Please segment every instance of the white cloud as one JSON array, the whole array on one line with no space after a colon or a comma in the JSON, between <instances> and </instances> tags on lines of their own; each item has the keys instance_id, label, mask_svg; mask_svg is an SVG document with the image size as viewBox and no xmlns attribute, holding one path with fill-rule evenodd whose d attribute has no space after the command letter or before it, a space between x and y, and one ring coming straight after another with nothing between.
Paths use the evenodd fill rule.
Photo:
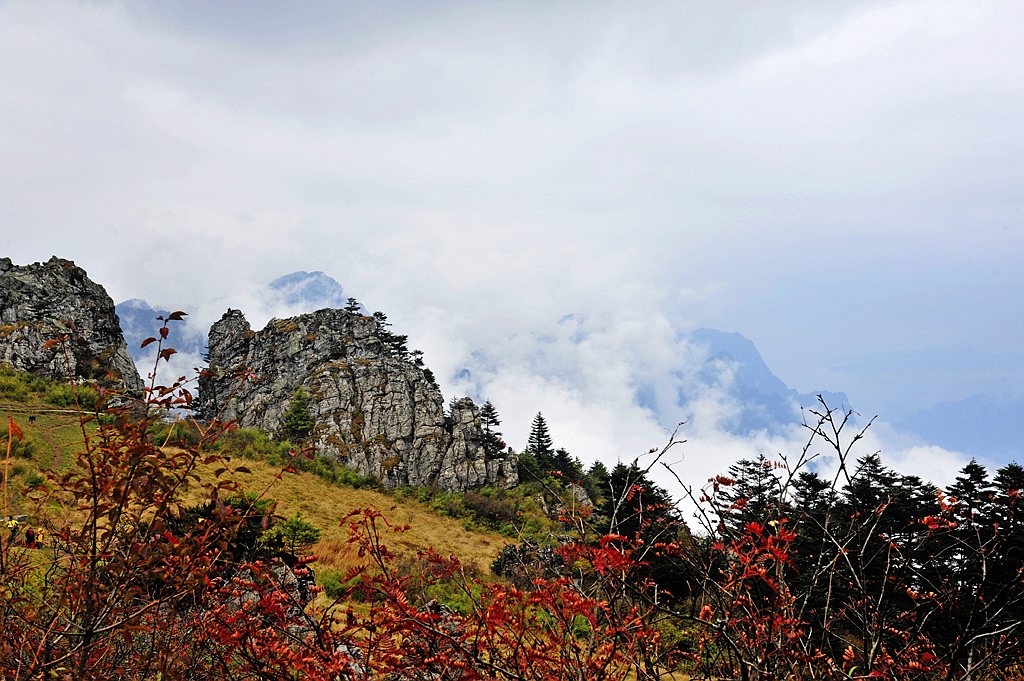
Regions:
<instances>
[{"instance_id":1,"label":"white cloud","mask_svg":"<svg viewBox=\"0 0 1024 681\"><path fill-rule=\"evenodd\" d=\"M7 2L0 10L0 206L6 254L23 263L57 254L74 259L119 300L136 296L191 311L197 323L210 324L229 306L243 309L257 328L278 311L255 292L271 278L293 270L324 270L372 309L383 309L441 376L451 375L482 347L499 366L484 385L517 433L540 408L574 451L629 458L662 435L654 418L629 399L637 381L651 383L657 405L675 405L674 392L692 379L662 372L700 364L671 334L700 324L739 330L754 339L783 379L803 389L843 388L857 401L859 372L825 386L839 358L938 343L999 352L1017 346L1020 320L1005 311L1024 307L1020 182L1024 169L1022 7L1014 2L913 2L844 5L659 3L625 9L613 3L463 4L376 8L330 3L285 12L272 4ZM699 440L733 452L746 445L714 436L735 408L723 394L707 393L691 405ZM578 345L565 345L555 321L578 312L592 335ZM865 394L893 402L926 388L927 376ZM949 389L979 392L965 373ZM537 337L553 333L557 340L534 352Z\"/></svg>"}]
</instances>

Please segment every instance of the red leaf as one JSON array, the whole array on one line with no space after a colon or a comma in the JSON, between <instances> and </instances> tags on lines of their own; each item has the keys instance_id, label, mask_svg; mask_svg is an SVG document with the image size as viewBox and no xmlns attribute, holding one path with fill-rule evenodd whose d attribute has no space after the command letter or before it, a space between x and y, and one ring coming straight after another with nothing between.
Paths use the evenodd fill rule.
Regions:
<instances>
[{"instance_id":1,"label":"red leaf","mask_svg":"<svg viewBox=\"0 0 1024 681\"><path fill-rule=\"evenodd\" d=\"M169 314L167 318L168 321L174 320L179 322L185 316L187 316L187 313L179 310L180 311L175 311Z\"/></svg>"},{"instance_id":2,"label":"red leaf","mask_svg":"<svg viewBox=\"0 0 1024 681\"><path fill-rule=\"evenodd\" d=\"M12 438L17 438L20 442L23 438L23 433L21 429L13 419L14 418L9 416L9 436Z\"/></svg>"},{"instance_id":3,"label":"red leaf","mask_svg":"<svg viewBox=\"0 0 1024 681\"><path fill-rule=\"evenodd\" d=\"M146 347L157 340L155 337L148 337L141 343L140 348L144 348Z\"/></svg>"},{"instance_id":4,"label":"red leaf","mask_svg":"<svg viewBox=\"0 0 1024 681\"><path fill-rule=\"evenodd\" d=\"M163 337L165 340L168 336L169 330L166 326L159 328L159 333L162 339Z\"/></svg>"},{"instance_id":5,"label":"red leaf","mask_svg":"<svg viewBox=\"0 0 1024 681\"><path fill-rule=\"evenodd\" d=\"M166 348L161 351L159 357L168 361L169 361L170 356L177 353L176 349L170 348Z\"/></svg>"}]
</instances>

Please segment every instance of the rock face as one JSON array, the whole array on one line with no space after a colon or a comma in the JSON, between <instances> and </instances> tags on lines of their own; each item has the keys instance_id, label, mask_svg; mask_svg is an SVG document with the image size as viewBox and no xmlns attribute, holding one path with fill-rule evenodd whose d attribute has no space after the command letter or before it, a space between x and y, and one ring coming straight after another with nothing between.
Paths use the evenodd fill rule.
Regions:
<instances>
[{"instance_id":1,"label":"rock face","mask_svg":"<svg viewBox=\"0 0 1024 681\"><path fill-rule=\"evenodd\" d=\"M487 452L478 409L469 398L454 402L449 417L444 414L442 395L425 370L387 340L391 336L374 318L343 310L325 309L284 320L272 320L262 331L254 332L240 311L230 310L211 328L209 336L209 370L200 380L199 406L201 418L237 419L241 426L259 428L272 433L282 431L282 418L297 390L302 389L311 397L308 409L313 425L309 438L319 454L335 457L348 468L392 486L423 485L455 492L490 484L513 486L518 482L516 456Z\"/></svg>"},{"instance_id":2,"label":"rock face","mask_svg":"<svg viewBox=\"0 0 1024 681\"><path fill-rule=\"evenodd\" d=\"M126 346L112 300L103 288L89 279L85 271L70 261L53 257L48 262L16 267L9 258L0 258L0 362L20 370L64 379L71 376L103 382L132 391L141 391L142 383ZM46 348L47 341L64 335L68 336L68 353L59 344Z\"/></svg>"}]
</instances>

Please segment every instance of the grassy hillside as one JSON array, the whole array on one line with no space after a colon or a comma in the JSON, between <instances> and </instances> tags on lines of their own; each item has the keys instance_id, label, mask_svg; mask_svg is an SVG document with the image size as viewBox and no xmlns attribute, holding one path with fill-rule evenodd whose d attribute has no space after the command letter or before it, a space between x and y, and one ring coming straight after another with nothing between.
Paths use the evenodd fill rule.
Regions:
<instances>
[{"instance_id":1,"label":"grassy hillside","mask_svg":"<svg viewBox=\"0 0 1024 681\"><path fill-rule=\"evenodd\" d=\"M94 406L98 395L89 387L74 387L12 370L0 366L0 439L3 455L7 446L8 420L13 417L25 435L21 442L15 442L9 467L8 502L9 513L17 514L30 512L24 493L26 489L42 483L46 472L66 470L74 458L70 453L81 447L84 438L76 404L81 404L84 408Z\"/></svg>"},{"instance_id":2,"label":"grassy hillside","mask_svg":"<svg viewBox=\"0 0 1024 681\"><path fill-rule=\"evenodd\" d=\"M222 451L243 462L252 473L239 475L238 480L244 491L262 494L276 501L276 515L289 518L299 513L322 531L321 541L313 548L320 570L345 570L355 559L346 543L346 530L338 524L349 511L369 506L382 511L394 524L411 526L411 530L395 535L388 545L397 555L409 557L432 546L443 554L452 555L486 570L508 538L453 517L408 493L390 494L370 488L363 479L321 461L304 463L312 470L280 475L287 446L273 443L257 432L231 433L221 441ZM33 514L39 512L24 494L32 486L44 483L46 472L64 470L74 462L74 454L83 444L83 431L75 406L75 391L69 386L0 367L0 435L6 447L8 417L13 417L24 432L24 440L16 444L10 464L8 509L11 514ZM89 388L79 388L79 404L93 405L97 395ZM189 501L203 501L198 486L189 492ZM200 475L212 477L214 471L203 468Z\"/></svg>"},{"instance_id":3,"label":"grassy hillside","mask_svg":"<svg viewBox=\"0 0 1024 681\"><path fill-rule=\"evenodd\" d=\"M400 501L379 491L364 488L360 489L331 483L307 472L287 473L278 478L280 468L261 461L246 460L245 465L252 473L236 477L246 492L263 493L277 502L276 514L287 518L301 512L302 517L322 530L322 539L312 550L318 557L318 569L328 568L345 569L356 559L346 545L347 533L338 523L349 512L358 508L371 507L382 511L395 524L412 526L409 530L395 535L387 544L398 555L409 557L432 546L443 554L456 556L465 562L474 563L486 570L501 548L511 540L495 533L465 528L463 521L438 515L426 504L410 499ZM193 498L198 502L200 497L197 489ZM208 468L204 474L213 475Z\"/></svg>"}]
</instances>

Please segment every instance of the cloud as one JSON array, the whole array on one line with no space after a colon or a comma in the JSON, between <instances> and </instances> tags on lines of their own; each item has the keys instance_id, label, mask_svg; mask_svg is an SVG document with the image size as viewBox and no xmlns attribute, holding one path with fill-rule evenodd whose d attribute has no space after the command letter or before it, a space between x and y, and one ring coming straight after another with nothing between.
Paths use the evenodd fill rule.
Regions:
<instances>
[{"instance_id":1,"label":"cloud","mask_svg":"<svg viewBox=\"0 0 1024 681\"><path fill-rule=\"evenodd\" d=\"M614 3L441 4L369 7L359 3L316 3L285 11L274 3L4 2L0 13L0 209L6 254L20 262L70 256L121 300L135 296L191 311L197 323L210 324L229 306L244 309L256 327L281 311L255 293L274 276L297 270L323 270L372 309L381 309L441 375L452 376L482 348L496 366L478 388L501 398L515 433L541 408L574 449L611 457L652 447L688 373L664 379L660 371L699 364L671 333L703 325L743 331L791 386L844 389L867 411L882 411L903 397L877 387L878 372L840 372L844 358L940 345L1003 354L1017 347L1024 296L1020 177L1024 174L1022 6L1012 2L801 3L654 3L628 9ZM710 391L692 403L693 427L731 453L738 444L713 438L737 407ZM565 315L584 315L585 341L568 345L559 337L582 329L554 326ZM977 393L969 371L949 377L945 397ZM653 413L630 400L638 383L652 384ZM927 371L908 378L903 394L930 389Z\"/></svg>"}]
</instances>

